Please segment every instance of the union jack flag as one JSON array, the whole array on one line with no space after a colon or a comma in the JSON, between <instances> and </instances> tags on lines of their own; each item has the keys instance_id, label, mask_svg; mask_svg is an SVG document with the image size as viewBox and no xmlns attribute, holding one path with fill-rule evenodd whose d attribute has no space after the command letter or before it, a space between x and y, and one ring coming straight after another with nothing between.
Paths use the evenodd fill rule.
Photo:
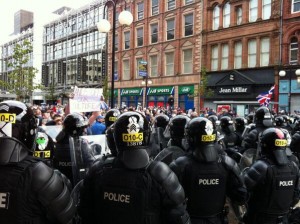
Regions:
<instances>
[{"instance_id":1,"label":"union jack flag","mask_svg":"<svg viewBox=\"0 0 300 224\"><path fill-rule=\"evenodd\" d=\"M274 92L275 86L276 85L272 86L268 92L264 92L258 95L256 98L260 105L261 106L268 106L272 97L272 96Z\"/></svg>"}]
</instances>

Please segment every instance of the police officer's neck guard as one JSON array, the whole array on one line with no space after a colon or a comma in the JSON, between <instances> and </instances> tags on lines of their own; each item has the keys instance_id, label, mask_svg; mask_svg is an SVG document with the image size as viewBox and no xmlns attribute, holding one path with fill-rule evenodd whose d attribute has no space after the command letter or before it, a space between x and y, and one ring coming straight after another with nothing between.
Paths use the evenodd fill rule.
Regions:
<instances>
[{"instance_id":1,"label":"police officer's neck guard","mask_svg":"<svg viewBox=\"0 0 300 224\"><path fill-rule=\"evenodd\" d=\"M212 144L200 145L198 146L193 149L193 153L192 153L194 157L198 160L202 162L214 162L218 160L218 154L216 148L215 150L215 145L214 143L210 143Z\"/></svg>"}]
</instances>

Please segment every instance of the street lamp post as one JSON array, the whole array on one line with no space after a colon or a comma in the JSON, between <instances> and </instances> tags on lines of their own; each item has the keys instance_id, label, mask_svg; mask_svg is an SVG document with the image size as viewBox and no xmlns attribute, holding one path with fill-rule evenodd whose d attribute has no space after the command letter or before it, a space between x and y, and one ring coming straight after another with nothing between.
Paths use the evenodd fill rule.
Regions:
<instances>
[{"instance_id":1,"label":"street lamp post","mask_svg":"<svg viewBox=\"0 0 300 224\"><path fill-rule=\"evenodd\" d=\"M292 69L289 69L288 75L289 81L288 99L288 110L290 116L291 113L291 95L292 79ZM295 73L297 77L297 81L299 84L300 80L300 69L296 69L298 70L295 70ZM279 76L281 77L285 77L287 73L285 70L281 70L280 72L279 70Z\"/></svg>"},{"instance_id":2,"label":"street lamp post","mask_svg":"<svg viewBox=\"0 0 300 224\"><path fill-rule=\"evenodd\" d=\"M148 75L147 74L144 78L143 82L142 80L142 85L145 85L145 101L143 102L145 102L143 106L143 108L147 107L147 95L148 85L151 85L152 83L152 81L148 79Z\"/></svg>"},{"instance_id":3,"label":"street lamp post","mask_svg":"<svg viewBox=\"0 0 300 224\"><path fill-rule=\"evenodd\" d=\"M105 10L107 6L111 3L113 7L113 19L112 24L113 22L112 29L112 44L111 73L111 108L115 107L114 106L114 83L115 63L114 64L115 56L115 45L116 19L116 7L119 0L107 0L104 7L103 15L103 19L99 20L99 21L98 25L97 23L98 31L103 33L107 33L111 30L111 26L110 22L106 19L105 18ZM119 15L119 18L118 18L121 25L125 25L129 26L133 22L133 18L132 14L128 11L123 10ZM125 9L126 7L126 0L125 2Z\"/></svg>"}]
</instances>

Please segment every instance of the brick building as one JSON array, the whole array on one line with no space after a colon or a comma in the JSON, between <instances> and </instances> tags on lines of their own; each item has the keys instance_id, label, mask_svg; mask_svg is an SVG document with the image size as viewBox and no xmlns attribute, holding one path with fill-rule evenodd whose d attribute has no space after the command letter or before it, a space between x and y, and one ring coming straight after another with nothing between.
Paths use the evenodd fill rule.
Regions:
<instances>
[{"instance_id":1,"label":"brick building","mask_svg":"<svg viewBox=\"0 0 300 224\"><path fill-rule=\"evenodd\" d=\"M300 111L300 76L298 79L297 74L300 75L300 71L299 69L296 75L296 70L300 68L299 64L300 56L299 52L300 34L300 2L296 0L290 1L282 1L282 19L280 22L280 26L281 34L280 43L282 47L280 52L281 62L278 68L280 74L285 74L285 76L280 77L279 86L279 109L294 113L294 111Z\"/></svg>"},{"instance_id":2,"label":"brick building","mask_svg":"<svg viewBox=\"0 0 300 224\"><path fill-rule=\"evenodd\" d=\"M139 0L127 2L126 7L133 15L134 21L130 27L121 27L117 21L115 48L115 101L118 105L135 106L139 104L146 106L159 106L166 107L169 96L174 94L175 102L175 107L179 106L181 109L185 110L198 107L199 103L197 92L200 81L201 61L201 53L202 9L202 1L196 0L190 0L174 1L176 0L160 1L156 0L142 1ZM147 91L145 86L141 82L146 78L139 75L138 67L141 61L147 64L147 81L151 80L152 84L147 84ZM108 35L108 74L110 74L112 45L111 35ZM121 4L117 6L117 16L125 8L125 4ZM108 8L108 15L109 21L112 22L112 9Z\"/></svg>"},{"instance_id":3,"label":"brick building","mask_svg":"<svg viewBox=\"0 0 300 224\"><path fill-rule=\"evenodd\" d=\"M259 106L255 96L267 91L275 84L277 84L277 67L280 62L280 6L280 1L262 0L232 1L212 0L210 1L204 1L204 21L208 22L204 23L203 40L203 44L202 65L207 68L208 83L208 87L214 91L213 96L208 97L204 95L204 107L210 107L214 109L220 109L225 106L237 112L238 115L243 116L249 113ZM273 101L278 101L277 94Z\"/></svg>"}]
</instances>

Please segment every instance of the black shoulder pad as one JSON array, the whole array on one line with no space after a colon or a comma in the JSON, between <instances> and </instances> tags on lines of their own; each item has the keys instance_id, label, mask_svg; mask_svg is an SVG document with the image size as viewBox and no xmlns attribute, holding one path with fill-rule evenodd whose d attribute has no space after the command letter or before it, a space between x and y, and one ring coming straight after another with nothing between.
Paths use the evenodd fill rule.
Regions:
<instances>
[{"instance_id":1,"label":"black shoulder pad","mask_svg":"<svg viewBox=\"0 0 300 224\"><path fill-rule=\"evenodd\" d=\"M259 160L258 160L245 172L244 177L245 184L248 189L251 189L258 183L263 179L264 179L267 172L269 166L265 161Z\"/></svg>"},{"instance_id":2,"label":"black shoulder pad","mask_svg":"<svg viewBox=\"0 0 300 224\"><path fill-rule=\"evenodd\" d=\"M175 202L178 205L183 203L185 199L185 195L184 190L179 182L177 177L173 171L164 163L159 161L153 161L147 168L151 176L160 184L161 184L164 189L171 200Z\"/></svg>"},{"instance_id":3,"label":"black shoulder pad","mask_svg":"<svg viewBox=\"0 0 300 224\"><path fill-rule=\"evenodd\" d=\"M240 173L240 167L239 169L238 165L233 159L226 155L221 155L223 164L224 164L227 169L233 171L236 176L237 174L237 177Z\"/></svg>"}]
</instances>

